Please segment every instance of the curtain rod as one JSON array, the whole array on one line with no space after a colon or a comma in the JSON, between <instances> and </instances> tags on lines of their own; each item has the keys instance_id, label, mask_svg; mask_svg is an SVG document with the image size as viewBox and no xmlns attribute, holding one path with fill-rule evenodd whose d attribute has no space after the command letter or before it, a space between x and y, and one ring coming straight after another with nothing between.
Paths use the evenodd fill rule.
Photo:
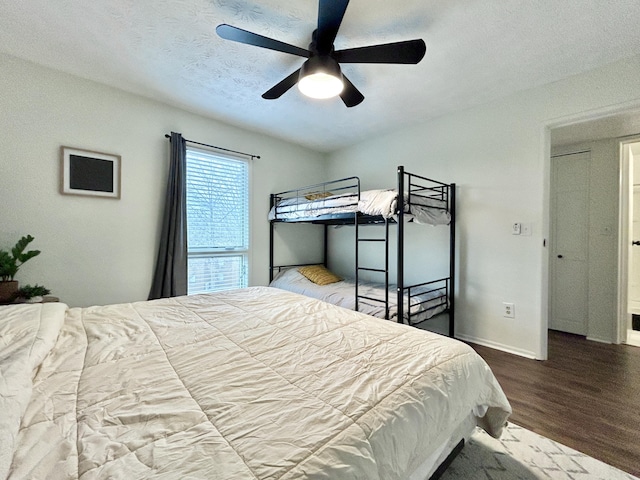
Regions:
<instances>
[{"instance_id":1,"label":"curtain rod","mask_svg":"<svg viewBox=\"0 0 640 480\"><path fill-rule=\"evenodd\" d=\"M589 153L592 151L590 150L583 150L579 151L570 151L566 153L561 153L549 156L551 157L549 158L556 158L564 156L581 154L585 153Z\"/></svg>"},{"instance_id":2,"label":"curtain rod","mask_svg":"<svg viewBox=\"0 0 640 480\"><path fill-rule=\"evenodd\" d=\"M258 155L251 154L243 152L233 150L225 148L207 144L190 140L184 139L186 142L190 143L220 150L247 156L253 160L262 158ZM172 137L168 134L165 134L165 137L169 139Z\"/></svg>"}]
</instances>

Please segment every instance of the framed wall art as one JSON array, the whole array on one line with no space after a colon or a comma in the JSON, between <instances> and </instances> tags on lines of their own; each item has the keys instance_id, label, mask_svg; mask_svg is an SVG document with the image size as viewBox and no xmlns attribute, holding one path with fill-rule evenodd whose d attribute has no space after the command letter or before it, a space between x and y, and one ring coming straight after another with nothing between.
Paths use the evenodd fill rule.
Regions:
<instances>
[{"instance_id":1,"label":"framed wall art","mask_svg":"<svg viewBox=\"0 0 640 480\"><path fill-rule=\"evenodd\" d=\"M92 196L119 199L121 194L120 188L121 184L121 157L117 155L78 149L70 147L61 146L61 194Z\"/></svg>"}]
</instances>

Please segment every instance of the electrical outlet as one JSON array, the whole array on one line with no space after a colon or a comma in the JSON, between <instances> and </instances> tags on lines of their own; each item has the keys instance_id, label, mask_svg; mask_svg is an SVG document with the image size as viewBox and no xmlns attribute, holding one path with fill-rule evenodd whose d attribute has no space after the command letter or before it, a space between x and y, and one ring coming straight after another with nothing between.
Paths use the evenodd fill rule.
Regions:
<instances>
[{"instance_id":1,"label":"electrical outlet","mask_svg":"<svg viewBox=\"0 0 640 480\"><path fill-rule=\"evenodd\" d=\"M504 302L503 305L503 316L509 318L515 318L515 305L512 303L508 303Z\"/></svg>"}]
</instances>

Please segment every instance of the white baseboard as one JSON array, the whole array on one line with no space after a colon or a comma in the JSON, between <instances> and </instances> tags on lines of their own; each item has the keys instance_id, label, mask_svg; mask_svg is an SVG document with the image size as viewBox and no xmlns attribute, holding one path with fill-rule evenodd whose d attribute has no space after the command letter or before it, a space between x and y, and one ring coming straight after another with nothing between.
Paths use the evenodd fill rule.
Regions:
<instances>
[{"instance_id":1,"label":"white baseboard","mask_svg":"<svg viewBox=\"0 0 640 480\"><path fill-rule=\"evenodd\" d=\"M628 330L627 331L627 337L626 344L638 347L640 347L640 331Z\"/></svg>"},{"instance_id":2,"label":"white baseboard","mask_svg":"<svg viewBox=\"0 0 640 480\"><path fill-rule=\"evenodd\" d=\"M455 337L463 341L485 346L491 348L520 356L531 359L537 359L535 354L531 351L519 349L492 341L471 336L463 334L456 333Z\"/></svg>"},{"instance_id":3,"label":"white baseboard","mask_svg":"<svg viewBox=\"0 0 640 480\"><path fill-rule=\"evenodd\" d=\"M634 314L640 314L640 301L631 301L631 299L628 303L628 309L629 313Z\"/></svg>"},{"instance_id":4,"label":"white baseboard","mask_svg":"<svg viewBox=\"0 0 640 480\"><path fill-rule=\"evenodd\" d=\"M590 341L593 341L606 344L610 344L614 343L610 340L607 340L594 337L587 336L586 339Z\"/></svg>"}]
</instances>

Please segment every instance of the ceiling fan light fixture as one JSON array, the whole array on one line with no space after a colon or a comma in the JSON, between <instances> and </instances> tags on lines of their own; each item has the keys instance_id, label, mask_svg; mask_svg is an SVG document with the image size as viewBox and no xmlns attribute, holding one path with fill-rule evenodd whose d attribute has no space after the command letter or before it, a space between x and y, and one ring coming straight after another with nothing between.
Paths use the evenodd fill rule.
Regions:
<instances>
[{"instance_id":1,"label":"ceiling fan light fixture","mask_svg":"<svg viewBox=\"0 0 640 480\"><path fill-rule=\"evenodd\" d=\"M298 85L299 90L306 96L317 99L326 99L334 97L340 94L344 88L344 84L341 71L337 62L332 58L328 56L312 56L305 62L300 70Z\"/></svg>"},{"instance_id":2,"label":"ceiling fan light fixture","mask_svg":"<svg viewBox=\"0 0 640 480\"><path fill-rule=\"evenodd\" d=\"M299 90L306 96L317 99L326 99L334 97L340 94L344 87L342 80L332 75L321 73L318 73L309 75L301 79L298 84Z\"/></svg>"}]
</instances>

